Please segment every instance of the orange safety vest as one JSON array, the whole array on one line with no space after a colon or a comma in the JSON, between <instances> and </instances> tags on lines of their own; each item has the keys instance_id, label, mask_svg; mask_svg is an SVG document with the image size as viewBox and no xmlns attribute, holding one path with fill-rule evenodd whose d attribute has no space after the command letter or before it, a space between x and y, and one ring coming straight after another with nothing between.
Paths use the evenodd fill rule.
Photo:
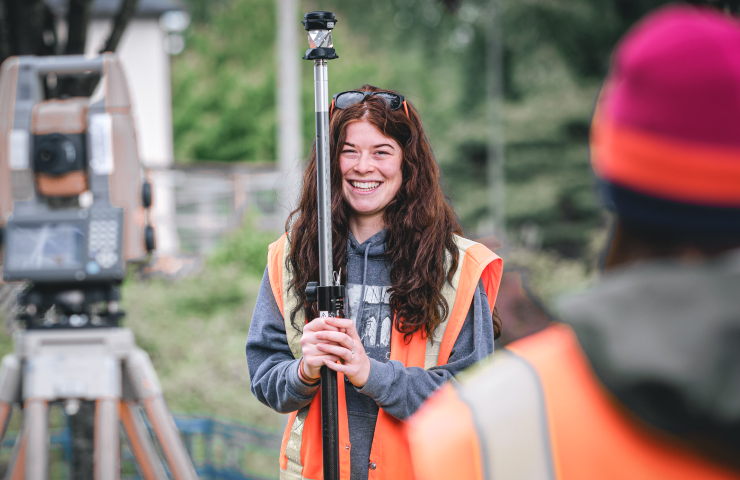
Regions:
<instances>
[{"instance_id":1,"label":"orange safety vest","mask_svg":"<svg viewBox=\"0 0 740 480\"><path fill-rule=\"evenodd\" d=\"M409 343L404 342L404 334L392 329L390 360L400 361L407 367L414 366L426 368L446 364L468 312L479 280L483 283L491 310L495 303L503 268L503 261L483 245L455 236L460 259L452 282L445 284L442 293L450 307L450 314L435 332L433 338L427 339L421 331L416 332ZM323 480L323 465L320 393L317 393L309 405L290 415L283 438L280 457L280 480ZM404 423L380 409L377 420L370 457L369 480L413 479L409 448L404 431ZM269 246L268 273L273 294L285 322L287 340L296 359L302 356L300 345L301 332L292 325L289 315L297 300L288 290L291 274L286 263L290 245L284 234L279 240ZM350 480L350 444L343 374L338 373L339 443L340 480ZM306 324L302 310L296 314L296 325Z\"/></svg>"},{"instance_id":2,"label":"orange safety vest","mask_svg":"<svg viewBox=\"0 0 740 480\"><path fill-rule=\"evenodd\" d=\"M660 479L685 480L739 480L740 472L728 470L709 461L636 417L620 406L597 379L571 328L564 325L558 325L514 343L495 357L493 366L464 380L465 386L456 390L450 383L434 395L410 421L408 431L417 478L427 480L458 478L471 479L521 479L525 478L574 480L611 479L649 480Z\"/></svg>"}]
</instances>

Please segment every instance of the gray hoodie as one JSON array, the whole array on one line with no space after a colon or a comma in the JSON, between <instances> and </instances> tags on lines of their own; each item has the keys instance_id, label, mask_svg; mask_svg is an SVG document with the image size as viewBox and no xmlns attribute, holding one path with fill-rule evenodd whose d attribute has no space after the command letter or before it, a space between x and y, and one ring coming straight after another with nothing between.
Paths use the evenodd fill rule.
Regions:
<instances>
[{"instance_id":1,"label":"gray hoodie","mask_svg":"<svg viewBox=\"0 0 740 480\"><path fill-rule=\"evenodd\" d=\"M400 420L410 417L434 391L458 373L492 354L494 345L492 317L481 282L474 295L469 312L446 365L425 370L419 367L405 367L400 361L390 360L391 314L389 303L390 267L384 258L386 233L384 229L360 245L350 232L347 250L348 258L347 302L346 315L353 320L371 363L371 369L367 383L361 388L353 387L348 382L345 387L351 448L351 480L365 480L368 476L369 458L379 407ZM299 378L297 372L299 360L294 358L288 345L283 320L272 293L267 272L265 272L252 319L246 347L246 352L253 394L264 404L281 413L295 411L310 403L319 388L305 385Z\"/></svg>"}]
</instances>

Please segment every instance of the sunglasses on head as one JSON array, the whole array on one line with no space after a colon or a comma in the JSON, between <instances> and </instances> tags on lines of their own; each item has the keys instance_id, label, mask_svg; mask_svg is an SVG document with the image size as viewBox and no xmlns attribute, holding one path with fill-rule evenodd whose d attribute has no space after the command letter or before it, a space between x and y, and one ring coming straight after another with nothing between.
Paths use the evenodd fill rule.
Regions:
<instances>
[{"instance_id":1,"label":"sunglasses on head","mask_svg":"<svg viewBox=\"0 0 740 480\"><path fill-rule=\"evenodd\" d=\"M409 117L408 108L405 98L401 95L390 91L344 91L333 95L333 98L330 113L331 116L335 107L339 109L344 109L361 102L370 96L378 96L386 101L391 110L395 111L403 106L408 118Z\"/></svg>"}]
</instances>

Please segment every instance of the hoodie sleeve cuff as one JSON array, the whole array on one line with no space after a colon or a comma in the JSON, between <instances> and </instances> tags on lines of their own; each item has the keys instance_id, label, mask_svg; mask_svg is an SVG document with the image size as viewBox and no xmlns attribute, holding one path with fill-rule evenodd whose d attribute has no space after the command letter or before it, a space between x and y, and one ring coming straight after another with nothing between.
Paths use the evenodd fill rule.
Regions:
<instances>
[{"instance_id":1,"label":"hoodie sleeve cuff","mask_svg":"<svg viewBox=\"0 0 740 480\"><path fill-rule=\"evenodd\" d=\"M306 385L301 379L298 373L298 366L300 362L300 359L296 359L289 365L287 373L287 385L292 394L297 397L310 398L314 395L320 384L320 381L313 385Z\"/></svg>"},{"instance_id":2,"label":"hoodie sleeve cuff","mask_svg":"<svg viewBox=\"0 0 740 480\"><path fill-rule=\"evenodd\" d=\"M392 383L394 377L392 360L384 364L371 358L369 358L371 367L367 382L362 388L355 387L357 392L367 395L377 401L383 397L383 395Z\"/></svg>"}]
</instances>

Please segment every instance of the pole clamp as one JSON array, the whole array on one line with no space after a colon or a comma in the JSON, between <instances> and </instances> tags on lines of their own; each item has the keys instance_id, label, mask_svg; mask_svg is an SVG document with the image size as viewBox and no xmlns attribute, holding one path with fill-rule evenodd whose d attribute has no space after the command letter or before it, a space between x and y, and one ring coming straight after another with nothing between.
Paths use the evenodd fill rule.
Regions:
<instances>
[{"instance_id":1,"label":"pole clamp","mask_svg":"<svg viewBox=\"0 0 740 480\"><path fill-rule=\"evenodd\" d=\"M330 60L338 58L334 48L326 48L320 47L318 48L312 48L307 50L303 58L305 60L312 60L323 59Z\"/></svg>"}]
</instances>

